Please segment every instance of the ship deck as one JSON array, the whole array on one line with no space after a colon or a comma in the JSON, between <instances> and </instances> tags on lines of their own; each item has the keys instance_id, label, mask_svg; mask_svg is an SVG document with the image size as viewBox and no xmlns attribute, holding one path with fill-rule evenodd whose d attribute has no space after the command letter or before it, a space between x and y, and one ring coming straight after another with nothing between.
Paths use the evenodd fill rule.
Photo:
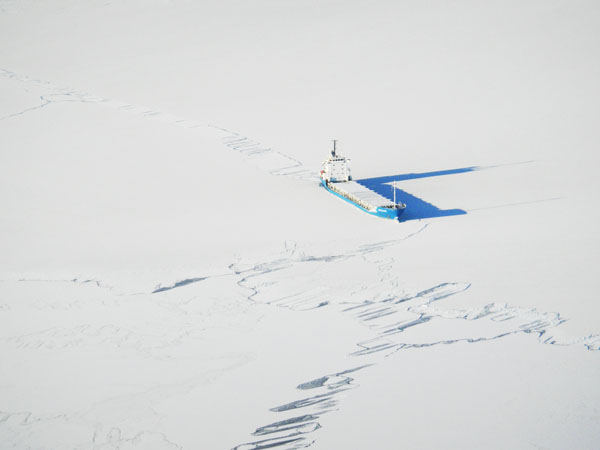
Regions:
<instances>
[{"instance_id":1,"label":"ship deck","mask_svg":"<svg viewBox=\"0 0 600 450\"><path fill-rule=\"evenodd\" d=\"M347 182L332 183L335 188L361 200L363 202L374 207L381 207L393 205L393 201L381 195L354 181L349 181ZM390 192L391 194L391 187Z\"/></svg>"}]
</instances>

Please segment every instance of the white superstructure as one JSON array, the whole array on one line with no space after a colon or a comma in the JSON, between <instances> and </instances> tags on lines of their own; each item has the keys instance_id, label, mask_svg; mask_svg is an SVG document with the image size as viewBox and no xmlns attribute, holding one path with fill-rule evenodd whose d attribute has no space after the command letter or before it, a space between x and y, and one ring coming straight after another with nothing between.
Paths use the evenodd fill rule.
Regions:
<instances>
[{"instance_id":1,"label":"white superstructure","mask_svg":"<svg viewBox=\"0 0 600 450\"><path fill-rule=\"evenodd\" d=\"M329 158L322 163L321 178L327 182L346 182L352 180L350 164L350 159L337 154L336 147L337 141L333 140L334 145Z\"/></svg>"}]
</instances>

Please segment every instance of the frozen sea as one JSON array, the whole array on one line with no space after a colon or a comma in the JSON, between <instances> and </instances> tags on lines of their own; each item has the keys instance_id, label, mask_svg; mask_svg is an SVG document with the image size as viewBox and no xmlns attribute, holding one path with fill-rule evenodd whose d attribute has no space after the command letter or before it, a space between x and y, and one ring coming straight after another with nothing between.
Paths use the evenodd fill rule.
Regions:
<instances>
[{"instance_id":1,"label":"frozen sea","mask_svg":"<svg viewBox=\"0 0 600 450\"><path fill-rule=\"evenodd\" d=\"M0 448L30 450L321 449L600 449L600 308L598 294L600 166L600 4L595 1L360 1L65 0L0 0ZM322 189L317 174L334 137L352 160L354 179L391 198L393 182L407 209L401 223L372 217Z\"/></svg>"}]
</instances>

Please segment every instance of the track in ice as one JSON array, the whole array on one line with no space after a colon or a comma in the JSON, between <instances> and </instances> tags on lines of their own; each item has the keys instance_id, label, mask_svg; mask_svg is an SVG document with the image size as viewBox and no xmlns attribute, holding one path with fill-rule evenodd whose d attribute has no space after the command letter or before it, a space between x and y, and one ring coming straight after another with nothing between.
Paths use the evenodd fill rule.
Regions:
<instances>
[{"instance_id":1,"label":"track in ice","mask_svg":"<svg viewBox=\"0 0 600 450\"><path fill-rule=\"evenodd\" d=\"M558 313L549 313L497 303L469 309L448 308L444 303L469 289L469 283L448 282L413 291L403 287L407 284L398 276L396 256L401 239L363 245L341 252L327 251L321 254L305 252L290 240L282 253L245 264L238 262L231 264L229 271L213 274L201 274L161 284L142 295L122 295L93 278L55 280L22 280L15 283L62 283L73 288L73 301L63 299L55 305L44 303L43 308L78 309L83 301L105 306L132 303L148 308L155 305L168 312L169 321L162 321L159 330L128 320L106 322L102 319L70 325L66 324L30 333L6 337L3 342L20 350L51 350L78 346L107 347L136 352L149 359L167 360L181 344L193 340L209 322L201 323L202 318L208 319L201 302L194 301L189 289L196 293L205 283L222 282L225 289L240 286L247 302L236 303L237 307L255 302L291 309L299 314L303 311L329 309L368 328L371 337L361 340L348 335L349 343L357 346L349 355L357 360L332 372L320 373L298 385L297 397L284 399L271 407L273 419L256 427L251 436L237 449L294 448L306 447L314 443L327 415L341 408L343 398L359 387L361 374L372 364L381 364L409 347L415 349L459 343L482 343L514 334L537 337L541 343L557 345L581 344L594 351L600 347L599 336L589 336L569 342L553 337L552 330L565 322ZM54 416L36 417L35 426L19 421L18 412L6 412L6 422L0 421L0 430L17 431L22 438L25 432L39 436L44 426L56 426ZM107 419L98 439L110 444L133 439L132 429L118 434L119 422ZM172 448L166 436L143 434L143 440L157 440L162 448ZM191 317L195 318L182 327L176 316ZM330 283L333 277L343 278L337 286ZM74 416L67 419L89 427ZM308 281L318 285L307 291ZM96 293L82 295L81 288ZM427 229L421 226L412 236ZM362 277L351 276L359 271Z\"/></svg>"},{"instance_id":2,"label":"track in ice","mask_svg":"<svg viewBox=\"0 0 600 450\"><path fill-rule=\"evenodd\" d=\"M539 343L553 345L583 345L589 350L600 350L600 334L566 341L553 336L552 330L567 321L555 312L546 312L495 302L468 309L442 307L443 301L467 291L471 284L462 282L446 282L415 292L407 292L394 272L395 257L388 253L400 241L390 241L363 246L344 254L313 256L300 252L294 245L286 244L286 253L272 259L245 266L238 264L231 266L231 270L240 277L238 284L248 290L248 299L301 312L324 307L335 308L338 313L352 318L372 331L372 338L356 342L357 349L348 356L366 360L363 364L302 383L297 388L303 392L310 390L312 394L271 408L272 412L284 417L272 423L258 427L252 434L258 438L236 446L234 450L257 450L269 448L295 449L309 447L316 441L312 434L322 427L320 420L324 415L337 410L342 397L359 386L354 374L371 365L382 363L388 358L402 350L461 343L483 343L516 334L537 336ZM364 286L352 279L345 279L343 285L333 289L319 282L348 272L346 264L366 274L371 267L371 283ZM318 285L307 289L312 284Z\"/></svg>"},{"instance_id":3,"label":"track in ice","mask_svg":"<svg viewBox=\"0 0 600 450\"><path fill-rule=\"evenodd\" d=\"M196 129L208 136L215 137L226 147L241 154L249 163L272 175L292 177L307 181L317 182L318 178L314 169L308 168L296 159L280 151L271 148L257 141L230 130L217 126L204 123L163 112L159 110L95 95L82 90L61 87L50 82L18 74L10 70L0 69L0 77L30 86L35 86L39 92L41 103L3 116L0 120L8 119L60 103L81 103L96 104L119 112L150 119L182 128L189 129Z\"/></svg>"},{"instance_id":4,"label":"track in ice","mask_svg":"<svg viewBox=\"0 0 600 450\"><path fill-rule=\"evenodd\" d=\"M271 411L279 413L292 413L291 417L259 427L251 434L262 437L255 441L236 446L233 450L259 450L268 448L283 447L287 449L296 449L308 447L314 442L307 436L322 427L318 421L322 415L335 410L339 400L339 394L355 388L358 386L350 374L370 366L367 364L332 374L323 376L298 385L297 389L304 391L311 391L312 395L304 398L271 408ZM303 410L299 415L297 410Z\"/></svg>"},{"instance_id":5,"label":"track in ice","mask_svg":"<svg viewBox=\"0 0 600 450\"><path fill-rule=\"evenodd\" d=\"M97 104L117 112L145 118L186 129L193 129L198 133L215 138L228 148L238 153L250 164L271 175L295 178L305 182L318 183L319 179L316 168L307 166L297 159L247 136L228 129L175 115L151 108L96 95L83 90L62 87L47 81L22 75L6 69L0 69L0 77L19 83L35 87L39 93L40 103L0 117L0 121L12 118L60 103L75 103ZM403 214L402 221L416 220L464 214L468 212L461 209L442 209L414 195L395 187L396 197L411 207ZM392 200L389 182L460 173L491 168L491 167L473 167L417 174L405 174L356 180L368 188Z\"/></svg>"}]
</instances>

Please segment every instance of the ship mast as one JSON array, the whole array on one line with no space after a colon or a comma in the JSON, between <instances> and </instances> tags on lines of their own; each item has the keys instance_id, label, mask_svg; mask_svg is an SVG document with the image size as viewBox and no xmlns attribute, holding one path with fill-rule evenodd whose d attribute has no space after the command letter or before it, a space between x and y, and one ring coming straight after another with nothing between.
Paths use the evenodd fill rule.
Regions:
<instances>
[{"instance_id":1,"label":"ship mast","mask_svg":"<svg viewBox=\"0 0 600 450\"><path fill-rule=\"evenodd\" d=\"M336 150L336 146L337 140L333 140L333 146L332 155L333 157L337 157Z\"/></svg>"},{"instance_id":2,"label":"ship mast","mask_svg":"<svg viewBox=\"0 0 600 450\"><path fill-rule=\"evenodd\" d=\"M395 180L394 180L392 185L393 193L393 197L394 205L398 204L396 202L396 189Z\"/></svg>"}]
</instances>

